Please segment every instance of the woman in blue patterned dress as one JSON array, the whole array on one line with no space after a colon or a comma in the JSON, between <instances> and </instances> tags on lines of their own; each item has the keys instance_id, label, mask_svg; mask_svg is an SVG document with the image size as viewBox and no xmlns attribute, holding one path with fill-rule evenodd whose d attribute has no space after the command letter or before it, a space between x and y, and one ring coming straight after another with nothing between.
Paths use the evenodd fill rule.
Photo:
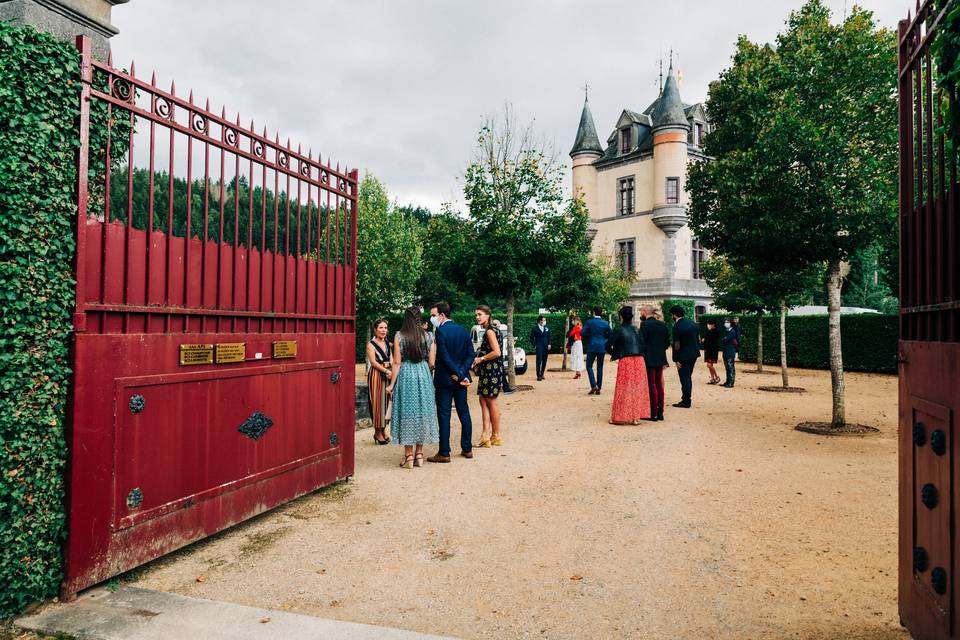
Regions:
<instances>
[{"instance_id":1,"label":"woman in blue patterned dress","mask_svg":"<svg viewBox=\"0 0 960 640\"><path fill-rule=\"evenodd\" d=\"M435 394L431 371L435 364L436 348L432 335L424 331L421 326L421 313L419 308L412 306L405 310L402 328L396 333L393 354L393 377L387 391L393 394L391 428L393 437L397 443L404 446L404 459L400 466L409 469L423 465L423 445L439 442L439 432Z\"/></svg>"}]
</instances>

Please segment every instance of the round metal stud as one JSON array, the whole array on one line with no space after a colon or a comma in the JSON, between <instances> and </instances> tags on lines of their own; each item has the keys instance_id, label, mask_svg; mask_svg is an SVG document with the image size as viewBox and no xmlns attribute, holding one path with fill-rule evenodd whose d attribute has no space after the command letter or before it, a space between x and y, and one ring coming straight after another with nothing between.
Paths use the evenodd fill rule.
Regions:
<instances>
[{"instance_id":1,"label":"round metal stud","mask_svg":"<svg viewBox=\"0 0 960 640\"><path fill-rule=\"evenodd\" d=\"M938 490L932 483L926 483L921 490L921 500L924 505L931 510L937 506L938 502Z\"/></svg>"},{"instance_id":2,"label":"round metal stud","mask_svg":"<svg viewBox=\"0 0 960 640\"><path fill-rule=\"evenodd\" d=\"M128 508L133 509L139 508L142 503L143 499L143 494L140 488L133 488L128 494L126 501Z\"/></svg>"},{"instance_id":3,"label":"round metal stud","mask_svg":"<svg viewBox=\"0 0 960 640\"><path fill-rule=\"evenodd\" d=\"M132 414L137 414L143 411L145 407L145 399L143 395L135 394L130 398L128 406Z\"/></svg>"},{"instance_id":4,"label":"round metal stud","mask_svg":"<svg viewBox=\"0 0 960 640\"><path fill-rule=\"evenodd\" d=\"M947 587L947 574L945 569L941 567L935 567L931 573L931 585L936 593L942 595L946 593Z\"/></svg>"},{"instance_id":5,"label":"round metal stud","mask_svg":"<svg viewBox=\"0 0 960 640\"><path fill-rule=\"evenodd\" d=\"M931 448L936 455L941 456L945 454L946 450L946 435L944 431L940 429L936 429L931 433L930 440Z\"/></svg>"},{"instance_id":6,"label":"round metal stud","mask_svg":"<svg viewBox=\"0 0 960 640\"><path fill-rule=\"evenodd\" d=\"M331 373L330 378L331 382L335 384L340 380L340 372L336 371Z\"/></svg>"},{"instance_id":7,"label":"round metal stud","mask_svg":"<svg viewBox=\"0 0 960 640\"><path fill-rule=\"evenodd\" d=\"M925 426L922 422L918 422L913 425L913 441L914 445L919 447L924 445L926 441L926 435Z\"/></svg>"},{"instance_id":8,"label":"round metal stud","mask_svg":"<svg viewBox=\"0 0 960 640\"><path fill-rule=\"evenodd\" d=\"M919 546L914 548L913 559L914 570L921 573L927 570L928 564L927 551L922 547Z\"/></svg>"},{"instance_id":9,"label":"round metal stud","mask_svg":"<svg viewBox=\"0 0 960 640\"><path fill-rule=\"evenodd\" d=\"M329 441L331 445L335 445L337 444L339 440L338 436L336 432L332 432L329 438Z\"/></svg>"}]
</instances>

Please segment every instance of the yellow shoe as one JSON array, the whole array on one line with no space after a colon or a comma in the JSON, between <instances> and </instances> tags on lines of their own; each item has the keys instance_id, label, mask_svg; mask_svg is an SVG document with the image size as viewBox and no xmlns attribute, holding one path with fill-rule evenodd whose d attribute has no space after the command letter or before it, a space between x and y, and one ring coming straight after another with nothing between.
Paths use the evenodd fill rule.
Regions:
<instances>
[{"instance_id":1,"label":"yellow shoe","mask_svg":"<svg viewBox=\"0 0 960 640\"><path fill-rule=\"evenodd\" d=\"M490 441L491 445L497 446L501 446L503 441L499 438L495 438Z\"/></svg>"},{"instance_id":2,"label":"yellow shoe","mask_svg":"<svg viewBox=\"0 0 960 640\"><path fill-rule=\"evenodd\" d=\"M489 440L481 440L476 446L476 447L481 448L490 448L491 446L491 441Z\"/></svg>"}]
</instances>

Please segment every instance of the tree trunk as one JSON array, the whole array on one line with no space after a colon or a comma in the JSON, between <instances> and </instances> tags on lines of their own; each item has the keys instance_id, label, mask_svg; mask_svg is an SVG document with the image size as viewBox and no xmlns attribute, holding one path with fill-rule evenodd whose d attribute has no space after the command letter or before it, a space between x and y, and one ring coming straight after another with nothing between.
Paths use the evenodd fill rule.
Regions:
<instances>
[{"instance_id":1,"label":"tree trunk","mask_svg":"<svg viewBox=\"0 0 960 640\"><path fill-rule=\"evenodd\" d=\"M764 357L763 342L763 311L758 311L757 316L757 373L763 373L763 361Z\"/></svg>"},{"instance_id":2,"label":"tree trunk","mask_svg":"<svg viewBox=\"0 0 960 640\"><path fill-rule=\"evenodd\" d=\"M787 363L786 317L787 309L785 299L781 297L780 302L780 358L782 382L782 386L785 388L789 387L789 379Z\"/></svg>"},{"instance_id":3,"label":"tree trunk","mask_svg":"<svg viewBox=\"0 0 960 640\"><path fill-rule=\"evenodd\" d=\"M569 335L571 318L569 310L567 311L565 322L565 331L563 339L562 356L562 362L561 371L567 371L567 351L566 346L567 336Z\"/></svg>"},{"instance_id":4,"label":"tree trunk","mask_svg":"<svg viewBox=\"0 0 960 640\"><path fill-rule=\"evenodd\" d=\"M507 295L506 302L506 309L508 333L507 337L508 365L508 381L511 387L516 387L516 378L514 362L514 318L515 298L512 292Z\"/></svg>"},{"instance_id":5,"label":"tree trunk","mask_svg":"<svg viewBox=\"0 0 960 640\"><path fill-rule=\"evenodd\" d=\"M827 278L829 355L831 375L833 408L832 413L832 425L838 427L845 425L845 409L844 378L840 321L841 289L842 284L841 261L838 259L829 261Z\"/></svg>"}]
</instances>

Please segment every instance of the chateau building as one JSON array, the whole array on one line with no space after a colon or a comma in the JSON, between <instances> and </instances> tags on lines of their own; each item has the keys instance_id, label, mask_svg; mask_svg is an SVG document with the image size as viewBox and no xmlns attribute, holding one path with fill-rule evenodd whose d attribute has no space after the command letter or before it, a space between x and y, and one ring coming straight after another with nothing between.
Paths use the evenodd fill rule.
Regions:
<instances>
[{"instance_id":1,"label":"chateau building","mask_svg":"<svg viewBox=\"0 0 960 640\"><path fill-rule=\"evenodd\" d=\"M635 306L647 302L658 304L668 298L693 299L700 313L711 306L712 293L699 272L705 253L687 225L688 194L685 185L688 162L707 159L703 151L703 140L709 126L702 103L687 105L681 101L677 78L671 64L659 97L643 113L624 109L604 147L599 141L587 98L584 103L575 142L571 151L573 192L581 195L589 211L594 251L615 261L625 270L636 273L629 303Z\"/></svg>"}]
</instances>

